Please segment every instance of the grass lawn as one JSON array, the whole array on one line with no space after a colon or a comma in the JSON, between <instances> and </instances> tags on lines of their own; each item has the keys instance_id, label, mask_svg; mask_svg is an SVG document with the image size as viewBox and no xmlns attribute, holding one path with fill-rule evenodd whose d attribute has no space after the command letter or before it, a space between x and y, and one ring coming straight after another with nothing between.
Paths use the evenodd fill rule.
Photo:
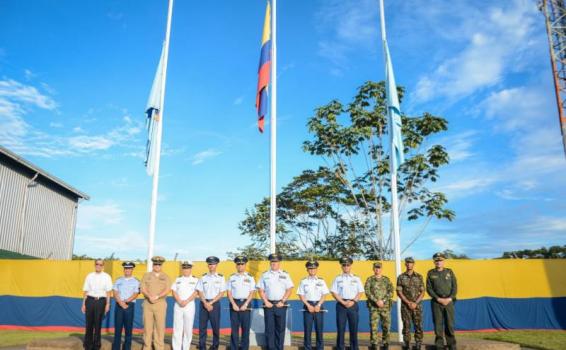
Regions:
<instances>
[{"instance_id":1,"label":"grass lawn","mask_svg":"<svg viewBox=\"0 0 566 350\"><path fill-rule=\"evenodd\" d=\"M457 336L508 342L519 344L523 346L535 349L552 350L566 350L566 331L556 330L550 330L546 331L538 330L508 330L510 331L487 332L479 332L459 333Z\"/></svg>"},{"instance_id":2,"label":"grass lawn","mask_svg":"<svg viewBox=\"0 0 566 350\"><path fill-rule=\"evenodd\" d=\"M30 331L8 330L0 330L0 347L4 347L20 345L25 345L30 341L36 339L60 338L68 336L72 334L76 334L76 332L60 332L38 331Z\"/></svg>"},{"instance_id":3,"label":"grass lawn","mask_svg":"<svg viewBox=\"0 0 566 350\"><path fill-rule=\"evenodd\" d=\"M524 346L535 349L548 350L566 350L566 331L554 330L545 331L541 330L526 331L520 330L514 330L510 331L486 332L458 332L457 338L468 338L483 339L515 343ZM77 332L61 332L27 331L0 330L0 347L24 345L28 342L34 339L59 338L77 334ZM325 334L325 343L331 345L335 340L335 334ZM370 335L366 333L359 336L362 345L366 345ZM293 335L293 343L299 345L302 341L302 336L297 335ZM222 334L221 339L222 343L229 341L228 336ZM425 340L432 340L434 336L429 333L425 335ZM391 340L397 340L397 333L391 334ZM140 334L135 334L134 339L141 340ZM171 335L166 335L166 341L170 340ZM199 338L193 337L193 343ZM111 333L104 338L111 337Z\"/></svg>"}]
</instances>

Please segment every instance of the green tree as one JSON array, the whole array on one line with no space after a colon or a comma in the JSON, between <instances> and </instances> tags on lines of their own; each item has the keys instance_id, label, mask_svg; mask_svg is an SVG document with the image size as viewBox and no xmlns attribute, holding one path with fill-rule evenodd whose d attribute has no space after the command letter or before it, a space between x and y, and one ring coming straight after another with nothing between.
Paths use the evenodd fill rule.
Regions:
<instances>
[{"instance_id":1,"label":"green tree","mask_svg":"<svg viewBox=\"0 0 566 350\"><path fill-rule=\"evenodd\" d=\"M504 252L501 258L507 258L530 259L566 259L566 245L562 246L552 246L548 248L544 247L537 249L528 249L520 250L516 251Z\"/></svg>"},{"instance_id":2,"label":"green tree","mask_svg":"<svg viewBox=\"0 0 566 350\"><path fill-rule=\"evenodd\" d=\"M385 82L368 82L360 87L352 102L346 106L336 99L317 109L306 125L313 139L304 142L303 150L321 160L322 165L315 170L305 170L284 187L278 197L277 220L278 224L276 230L278 251L291 258L315 257L321 259L334 259L344 254L372 259L388 259L392 254L391 236L384 234L384 218L389 212L390 171L389 165ZM402 116L405 160L398 172L398 187L401 210L409 221L423 221L423 227L410 242L415 241L432 218L452 220L455 214L446 208L447 200L443 193L430 191L425 185L438 180L438 169L449 162L448 154L441 145L428 145L427 141L430 137L447 129L447 121L428 112L416 117ZM267 254L269 245L269 199L265 198L252 209L246 211L244 220L239 225L242 234L250 237L252 244L239 250L243 253ZM400 99L403 95L403 90L399 89Z\"/></svg>"}]
</instances>

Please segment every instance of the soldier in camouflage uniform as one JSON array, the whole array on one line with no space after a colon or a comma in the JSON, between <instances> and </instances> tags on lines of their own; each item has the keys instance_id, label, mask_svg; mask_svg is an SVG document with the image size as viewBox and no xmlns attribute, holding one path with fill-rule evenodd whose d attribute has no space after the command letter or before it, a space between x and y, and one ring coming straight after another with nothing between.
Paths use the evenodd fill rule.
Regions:
<instances>
[{"instance_id":1,"label":"soldier in camouflage uniform","mask_svg":"<svg viewBox=\"0 0 566 350\"><path fill-rule=\"evenodd\" d=\"M389 332L391 321L391 309L393 293L394 289L392 284L388 277L382 275L382 262L375 262L373 265L374 275L367 279L365 285L365 291L367 298L367 303L370 313L370 321L371 335L370 339L371 345L371 349L377 349L378 345L378 329L379 321L381 320L383 350L389 349Z\"/></svg>"},{"instance_id":2,"label":"soldier in camouflage uniform","mask_svg":"<svg viewBox=\"0 0 566 350\"><path fill-rule=\"evenodd\" d=\"M401 313L403 324L403 334L404 348L409 350L411 335L411 321L415 329L415 335L416 349L421 349L421 346L423 338L422 301L425 289L422 275L414 271L414 259L408 256L405 260L406 271L397 277L397 293L402 302Z\"/></svg>"},{"instance_id":3,"label":"soldier in camouflage uniform","mask_svg":"<svg viewBox=\"0 0 566 350\"><path fill-rule=\"evenodd\" d=\"M444 349L444 337L445 335L447 344L450 350L456 350L456 341L454 331L454 301L456 300L457 286L456 276L452 270L448 268L444 268L444 263L445 257L443 253L435 253L433 257L435 269L429 270L427 276L427 291L431 298L431 304L435 335L435 344L437 349Z\"/></svg>"}]
</instances>

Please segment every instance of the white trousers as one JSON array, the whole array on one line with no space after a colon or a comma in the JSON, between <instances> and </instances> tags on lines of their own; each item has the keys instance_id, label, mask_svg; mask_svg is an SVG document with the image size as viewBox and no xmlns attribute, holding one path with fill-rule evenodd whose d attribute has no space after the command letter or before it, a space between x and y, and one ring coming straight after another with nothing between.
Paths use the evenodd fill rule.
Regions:
<instances>
[{"instance_id":1,"label":"white trousers","mask_svg":"<svg viewBox=\"0 0 566 350\"><path fill-rule=\"evenodd\" d=\"M181 307L175 302L174 311L172 346L173 350L189 350L192 340L195 311L195 302L192 301L184 307Z\"/></svg>"}]
</instances>

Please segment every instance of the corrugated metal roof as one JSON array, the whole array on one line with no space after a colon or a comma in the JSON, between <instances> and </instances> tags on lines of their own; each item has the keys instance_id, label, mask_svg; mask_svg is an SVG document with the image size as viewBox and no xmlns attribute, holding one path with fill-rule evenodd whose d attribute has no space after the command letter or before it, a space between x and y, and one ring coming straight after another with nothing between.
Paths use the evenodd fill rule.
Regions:
<instances>
[{"instance_id":1,"label":"corrugated metal roof","mask_svg":"<svg viewBox=\"0 0 566 350\"><path fill-rule=\"evenodd\" d=\"M6 156L29 170L39 174L44 178L70 192L74 194L78 197L87 200L91 198L86 194L80 191L66 183L60 179L52 175L40 168L31 163L0 145L0 153Z\"/></svg>"}]
</instances>

